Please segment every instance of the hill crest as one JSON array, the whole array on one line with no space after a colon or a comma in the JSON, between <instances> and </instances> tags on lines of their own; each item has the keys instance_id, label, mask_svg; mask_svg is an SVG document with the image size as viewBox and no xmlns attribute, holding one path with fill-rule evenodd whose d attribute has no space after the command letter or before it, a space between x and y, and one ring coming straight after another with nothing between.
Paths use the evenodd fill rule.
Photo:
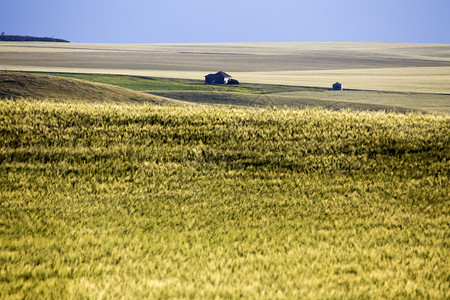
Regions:
<instances>
[{"instance_id":1,"label":"hill crest","mask_svg":"<svg viewBox=\"0 0 450 300\"><path fill-rule=\"evenodd\" d=\"M148 94L106 84L89 82L84 80L58 77L57 76L3 71L0 74L0 99L11 98L15 99L20 98L32 98L38 100L44 100L49 99L61 101L99 102L112 103L135 103L139 102L148 103L163 104L177 101L159 96Z\"/></svg>"}]
</instances>

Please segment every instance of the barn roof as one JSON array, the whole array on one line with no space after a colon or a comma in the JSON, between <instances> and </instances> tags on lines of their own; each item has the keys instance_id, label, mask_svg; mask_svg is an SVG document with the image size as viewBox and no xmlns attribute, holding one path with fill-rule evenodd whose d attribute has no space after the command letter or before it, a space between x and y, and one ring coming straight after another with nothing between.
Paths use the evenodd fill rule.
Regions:
<instances>
[{"instance_id":1,"label":"barn roof","mask_svg":"<svg viewBox=\"0 0 450 300\"><path fill-rule=\"evenodd\" d=\"M208 77L211 76L225 78L229 78L233 77L228 74L222 71L220 71L214 74L209 74L204 77Z\"/></svg>"},{"instance_id":2,"label":"barn roof","mask_svg":"<svg viewBox=\"0 0 450 300\"><path fill-rule=\"evenodd\" d=\"M226 77L224 78L228 77L232 77L230 75L222 71L220 71L216 73L216 75Z\"/></svg>"}]
</instances>

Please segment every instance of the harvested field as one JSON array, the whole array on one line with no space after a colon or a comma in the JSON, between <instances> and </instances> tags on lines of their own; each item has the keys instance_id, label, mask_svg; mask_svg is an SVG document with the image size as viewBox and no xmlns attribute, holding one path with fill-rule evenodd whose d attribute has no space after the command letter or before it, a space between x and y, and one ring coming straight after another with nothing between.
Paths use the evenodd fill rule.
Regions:
<instances>
[{"instance_id":1,"label":"harvested field","mask_svg":"<svg viewBox=\"0 0 450 300\"><path fill-rule=\"evenodd\" d=\"M160 77L194 79L202 79L207 72L222 70L229 72L236 78L246 82L328 87L335 81L341 81L348 88L376 90L450 93L450 45L386 43L239 43L217 44L152 44L134 45L76 44L0 43L0 69L60 72L95 73L138 75Z\"/></svg>"}]
</instances>

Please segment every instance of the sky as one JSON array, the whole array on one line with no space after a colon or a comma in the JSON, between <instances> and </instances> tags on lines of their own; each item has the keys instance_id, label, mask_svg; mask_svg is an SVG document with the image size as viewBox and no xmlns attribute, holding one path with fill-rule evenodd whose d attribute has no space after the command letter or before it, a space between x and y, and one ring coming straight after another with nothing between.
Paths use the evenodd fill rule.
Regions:
<instances>
[{"instance_id":1,"label":"sky","mask_svg":"<svg viewBox=\"0 0 450 300\"><path fill-rule=\"evenodd\" d=\"M450 0L343 0L339 1L327 0L214 0L107 0L0 0L0 32L11 35L24 35L61 38L72 42L89 43L187 43L210 42L335 42L356 41L430 43L450 44Z\"/></svg>"}]
</instances>

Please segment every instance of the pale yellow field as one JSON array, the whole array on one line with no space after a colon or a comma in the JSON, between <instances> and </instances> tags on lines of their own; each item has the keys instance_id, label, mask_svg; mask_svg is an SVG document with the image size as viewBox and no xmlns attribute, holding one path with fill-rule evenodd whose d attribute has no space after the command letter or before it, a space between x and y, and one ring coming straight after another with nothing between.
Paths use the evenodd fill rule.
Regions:
<instances>
[{"instance_id":1,"label":"pale yellow field","mask_svg":"<svg viewBox=\"0 0 450 300\"><path fill-rule=\"evenodd\" d=\"M331 87L331 83L338 81L342 83L344 88L352 89L375 90L409 92L438 93L450 93L450 67L423 67L421 68L389 68L367 69L333 70L290 71L270 72L248 72L236 73L235 76L246 82L256 83L279 84L307 86L327 87Z\"/></svg>"},{"instance_id":2,"label":"pale yellow field","mask_svg":"<svg viewBox=\"0 0 450 300\"><path fill-rule=\"evenodd\" d=\"M329 87L336 81L343 83L344 89L354 89L388 91L409 92L450 94L450 67L425 67L421 68L391 68L369 69L293 71L238 72L232 72L233 77L238 79L242 82L301 86L324 87ZM171 78L194 79L203 80L204 72L198 71L160 70L143 70L121 69L91 68L47 67L31 66L3 65L0 69L30 71L57 72L86 73L105 74L115 74Z\"/></svg>"},{"instance_id":3,"label":"pale yellow field","mask_svg":"<svg viewBox=\"0 0 450 300\"><path fill-rule=\"evenodd\" d=\"M211 44L99 44L33 43L19 43L1 42L0 47L0 69L35 71L120 74L203 80L204 75L221 69L242 82L324 87L329 87L336 81L343 83L344 88L353 89L450 94L450 45L390 43L233 43Z\"/></svg>"},{"instance_id":4,"label":"pale yellow field","mask_svg":"<svg viewBox=\"0 0 450 300\"><path fill-rule=\"evenodd\" d=\"M306 53L332 53L336 55L345 55L379 57L391 57L430 60L437 60L450 61L450 45L446 44L430 44L396 43L340 42L283 43L191 43L169 44L110 44L76 43L50 43L28 42L0 42L0 52L90 52L94 51L103 52L140 52L183 53L212 54L279 55L292 55Z\"/></svg>"}]
</instances>

